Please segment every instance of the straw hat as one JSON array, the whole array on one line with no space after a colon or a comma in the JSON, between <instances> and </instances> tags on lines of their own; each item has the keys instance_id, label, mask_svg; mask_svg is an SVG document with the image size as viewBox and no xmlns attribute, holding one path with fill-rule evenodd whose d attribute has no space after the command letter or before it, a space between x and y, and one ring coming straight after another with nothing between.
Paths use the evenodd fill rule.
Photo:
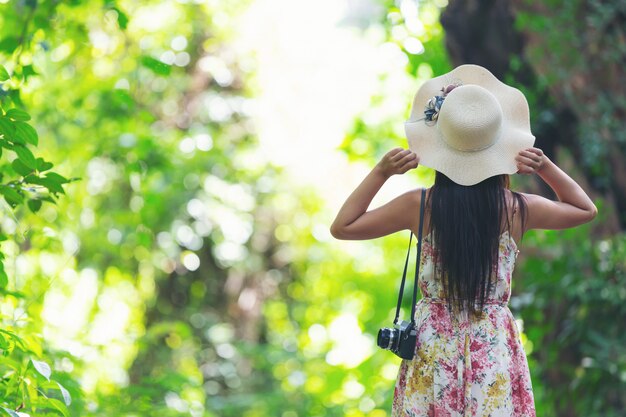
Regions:
<instances>
[{"instance_id":1,"label":"straw hat","mask_svg":"<svg viewBox=\"0 0 626 417\"><path fill-rule=\"evenodd\" d=\"M410 118L404 125L410 149L420 157L420 163L441 172L460 185L469 186L495 175L517 173L515 157L519 151L533 146L535 138L531 132L528 103L522 92L501 82L489 70L477 65L461 65L448 73L429 80L420 87L413 102Z\"/></svg>"}]
</instances>

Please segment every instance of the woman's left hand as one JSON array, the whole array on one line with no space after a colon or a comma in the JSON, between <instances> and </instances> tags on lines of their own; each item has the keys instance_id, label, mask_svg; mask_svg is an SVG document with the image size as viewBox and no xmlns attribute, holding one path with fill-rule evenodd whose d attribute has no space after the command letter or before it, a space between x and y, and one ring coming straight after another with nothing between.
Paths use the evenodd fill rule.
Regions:
<instances>
[{"instance_id":1,"label":"woman's left hand","mask_svg":"<svg viewBox=\"0 0 626 417\"><path fill-rule=\"evenodd\" d=\"M409 170L417 167L419 163L419 157L411 150L397 147L386 153L376 166L387 178L397 174L403 174Z\"/></svg>"},{"instance_id":2,"label":"woman's left hand","mask_svg":"<svg viewBox=\"0 0 626 417\"><path fill-rule=\"evenodd\" d=\"M518 169L518 174L534 174L539 173L546 163L547 158L541 149L533 147L532 148L528 148L519 152L515 159Z\"/></svg>"}]
</instances>

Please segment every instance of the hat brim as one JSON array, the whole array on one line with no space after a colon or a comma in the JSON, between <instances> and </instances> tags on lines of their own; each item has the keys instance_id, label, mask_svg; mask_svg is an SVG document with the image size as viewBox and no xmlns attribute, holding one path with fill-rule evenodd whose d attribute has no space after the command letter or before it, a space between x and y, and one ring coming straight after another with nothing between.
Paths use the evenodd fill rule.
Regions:
<instances>
[{"instance_id":1,"label":"hat brim","mask_svg":"<svg viewBox=\"0 0 626 417\"><path fill-rule=\"evenodd\" d=\"M469 186L495 175L517 173L515 158L520 151L530 147L534 144L535 138L531 132L528 102L521 91L503 83L485 68L476 65L466 64L458 67L446 74L430 79L421 86L414 98L410 119L405 124L405 131L410 149L420 157L420 164L441 172L460 185ZM435 123L426 124L424 120L424 107L430 98L441 93L441 88L459 81L462 85L474 84L486 88L496 97L502 109L503 119L499 137L492 146L479 151L465 152L451 148L442 139Z\"/></svg>"}]
</instances>

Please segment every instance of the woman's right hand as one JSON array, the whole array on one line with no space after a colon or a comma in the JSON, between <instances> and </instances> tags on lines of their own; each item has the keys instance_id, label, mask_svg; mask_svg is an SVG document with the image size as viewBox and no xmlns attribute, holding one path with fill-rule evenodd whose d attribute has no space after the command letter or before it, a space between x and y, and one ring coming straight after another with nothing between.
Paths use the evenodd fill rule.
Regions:
<instances>
[{"instance_id":1,"label":"woman's right hand","mask_svg":"<svg viewBox=\"0 0 626 417\"><path fill-rule=\"evenodd\" d=\"M518 174L531 174L538 173L546 164L548 160L541 149L533 147L534 148L528 148L519 152L515 159L517 163L518 169Z\"/></svg>"},{"instance_id":2,"label":"woman's right hand","mask_svg":"<svg viewBox=\"0 0 626 417\"><path fill-rule=\"evenodd\" d=\"M411 169L417 168L419 161L419 157L411 150L398 147L391 150L384 155L378 163L376 167L378 169L388 178L396 174L403 174Z\"/></svg>"},{"instance_id":3,"label":"woman's right hand","mask_svg":"<svg viewBox=\"0 0 626 417\"><path fill-rule=\"evenodd\" d=\"M525 230L536 229L558 230L577 226L591 221L597 214L596 206L580 185L548 158L537 148L529 148L517 154L518 173L525 174L537 173L546 184L553 190L557 197L556 201L538 195L527 193L520 193L526 199L527 211L527 218Z\"/></svg>"}]
</instances>

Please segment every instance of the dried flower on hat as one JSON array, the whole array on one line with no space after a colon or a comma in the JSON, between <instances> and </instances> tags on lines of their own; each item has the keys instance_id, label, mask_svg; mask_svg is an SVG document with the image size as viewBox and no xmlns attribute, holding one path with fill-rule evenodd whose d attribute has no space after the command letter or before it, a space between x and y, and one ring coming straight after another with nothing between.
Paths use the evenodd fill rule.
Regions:
<instances>
[{"instance_id":1,"label":"dried flower on hat","mask_svg":"<svg viewBox=\"0 0 626 417\"><path fill-rule=\"evenodd\" d=\"M437 95L429 99L426 106L424 111L426 124L429 122L434 123L437 121L440 110L446 96L455 88L461 85L460 83L455 83L442 87L441 91L442 93L441 95Z\"/></svg>"}]
</instances>

